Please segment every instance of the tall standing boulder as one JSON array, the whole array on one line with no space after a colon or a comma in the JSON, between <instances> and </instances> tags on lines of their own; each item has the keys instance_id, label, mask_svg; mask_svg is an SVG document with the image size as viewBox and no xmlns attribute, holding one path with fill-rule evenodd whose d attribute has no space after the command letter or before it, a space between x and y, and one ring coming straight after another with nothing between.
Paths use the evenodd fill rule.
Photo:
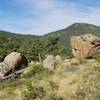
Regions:
<instances>
[{"instance_id":1,"label":"tall standing boulder","mask_svg":"<svg viewBox=\"0 0 100 100\"><path fill-rule=\"evenodd\" d=\"M90 57L99 52L100 52L100 38L94 35L87 33L87 34L80 36L72 36L71 39L71 45L73 54L76 58L81 59L85 58Z\"/></svg>"},{"instance_id":2,"label":"tall standing boulder","mask_svg":"<svg viewBox=\"0 0 100 100\"><path fill-rule=\"evenodd\" d=\"M43 67L48 68L50 70L54 70L55 66L55 57L52 55L48 55L47 57L43 62Z\"/></svg>"}]
</instances>

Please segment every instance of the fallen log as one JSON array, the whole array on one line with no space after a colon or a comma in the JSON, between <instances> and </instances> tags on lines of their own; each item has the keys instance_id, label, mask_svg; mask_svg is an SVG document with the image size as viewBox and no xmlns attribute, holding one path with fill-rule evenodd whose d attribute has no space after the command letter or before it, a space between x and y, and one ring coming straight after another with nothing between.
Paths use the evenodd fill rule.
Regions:
<instances>
[{"instance_id":1,"label":"fallen log","mask_svg":"<svg viewBox=\"0 0 100 100\"><path fill-rule=\"evenodd\" d=\"M24 69L17 71L13 72L10 74L6 76L0 78L0 82L5 81L3 80L12 79L10 78L14 79L19 77L21 73L25 71L25 69Z\"/></svg>"}]
</instances>

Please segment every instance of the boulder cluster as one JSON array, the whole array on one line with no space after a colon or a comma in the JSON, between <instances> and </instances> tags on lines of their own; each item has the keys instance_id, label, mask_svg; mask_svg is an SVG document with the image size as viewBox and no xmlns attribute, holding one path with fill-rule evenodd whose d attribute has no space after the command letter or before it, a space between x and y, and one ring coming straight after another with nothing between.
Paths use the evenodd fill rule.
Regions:
<instances>
[{"instance_id":1,"label":"boulder cluster","mask_svg":"<svg viewBox=\"0 0 100 100\"><path fill-rule=\"evenodd\" d=\"M80 60L76 58L68 59L64 59L59 55L56 56L50 55L49 54L43 62L43 67L50 69L48 70L53 70L57 68L55 67L60 67L64 68L69 67L72 65L76 65L80 64Z\"/></svg>"}]
</instances>

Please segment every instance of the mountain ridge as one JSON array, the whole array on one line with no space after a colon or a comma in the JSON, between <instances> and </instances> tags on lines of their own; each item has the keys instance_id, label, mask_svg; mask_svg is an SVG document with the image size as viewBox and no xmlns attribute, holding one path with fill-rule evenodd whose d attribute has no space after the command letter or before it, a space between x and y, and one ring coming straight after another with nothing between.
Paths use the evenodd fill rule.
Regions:
<instances>
[{"instance_id":1,"label":"mountain ridge","mask_svg":"<svg viewBox=\"0 0 100 100\"><path fill-rule=\"evenodd\" d=\"M4 30L0 30L0 35L2 31L3 32L8 33L19 35L24 35L37 36L43 36L53 33L60 31L65 30L71 27L72 26L81 26L85 25L95 27L93 28L98 28L96 27L100 28L100 26L98 25L91 24L87 23L76 23L78 22L74 23L64 28L60 29L47 33L43 35L38 35L26 34L18 33Z\"/></svg>"},{"instance_id":2,"label":"mountain ridge","mask_svg":"<svg viewBox=\"0 0 100 100\"><path fill-rule=\"evenodd\" d=\"M13 36L17 37L15 36L23 37L27 37L25 38L30 37L28 38L36 37L39 38L37 37L44 39L48 37L49 36L58 36L59 37L59 41L58 42L65 47L70 47L68 45L70 41L69 40L71 36L76 35L82 35L88 33L94 34L95 35L100 36L100 26L95 25L86 23L73 23L73 24L65 28L52 32L49 33L44 35L38 35L24 34L19 34L11 32L0 30L0 37L1 35L4 36Z\"/></svg>"}]
</instances>

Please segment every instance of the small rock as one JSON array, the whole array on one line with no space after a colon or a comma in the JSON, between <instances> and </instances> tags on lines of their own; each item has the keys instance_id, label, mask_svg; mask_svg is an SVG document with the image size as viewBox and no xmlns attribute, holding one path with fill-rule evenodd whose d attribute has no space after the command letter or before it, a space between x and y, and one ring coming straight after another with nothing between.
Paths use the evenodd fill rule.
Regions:
<instances>
[{"instance_id":1,"label":"small rock","mask_svg":"<svg viewBox=\"0 0 100 100\"><path fill-rule=\"evenodd\" d=\"M43 61L43 65L44 67L49 69L50 70L54 70L55 66L55 57L52 55L48 55L46 59Z\"/></svg>"},{"instance_id":2,"label":"small rock","mask_svg":"<svg viewBox=\"0 0 100 100\"><path fill-rule=\"evenodd\" d=\"M73 65L77 65L80 64L80 60L76 58L72 58L71 61L72 66Z\"/></svg>"},{"instance_id":3,"label":"small rock","mask_svg":"<svg viewBox=\"0 0 100 100\"><path fill-rule=\"evenodd\" d=\"M42 63L39 62L35 62L36 65L40 65Z\"/></svg>"},{"instance_id":4,"label":"small rock","mask_svg":"<svg viewBox=\"0 0 100 100\"><path fill-rule=\"evenodd\" d=\"M71 66L71 62L70 59L65 59L63 63L63 67L67 67Z\"/></svg>"},{"instance_id":5,"label":"small rock","mask_svg":"<svg viewBox=\"0 0 100 100\"><path fill-rule=\"evenodd\" d=\"M63 61L62 57L60 55L56 55L58 56L55 56L55 62L57 65L61 65Z\"/></svg>"}]
</instances>

